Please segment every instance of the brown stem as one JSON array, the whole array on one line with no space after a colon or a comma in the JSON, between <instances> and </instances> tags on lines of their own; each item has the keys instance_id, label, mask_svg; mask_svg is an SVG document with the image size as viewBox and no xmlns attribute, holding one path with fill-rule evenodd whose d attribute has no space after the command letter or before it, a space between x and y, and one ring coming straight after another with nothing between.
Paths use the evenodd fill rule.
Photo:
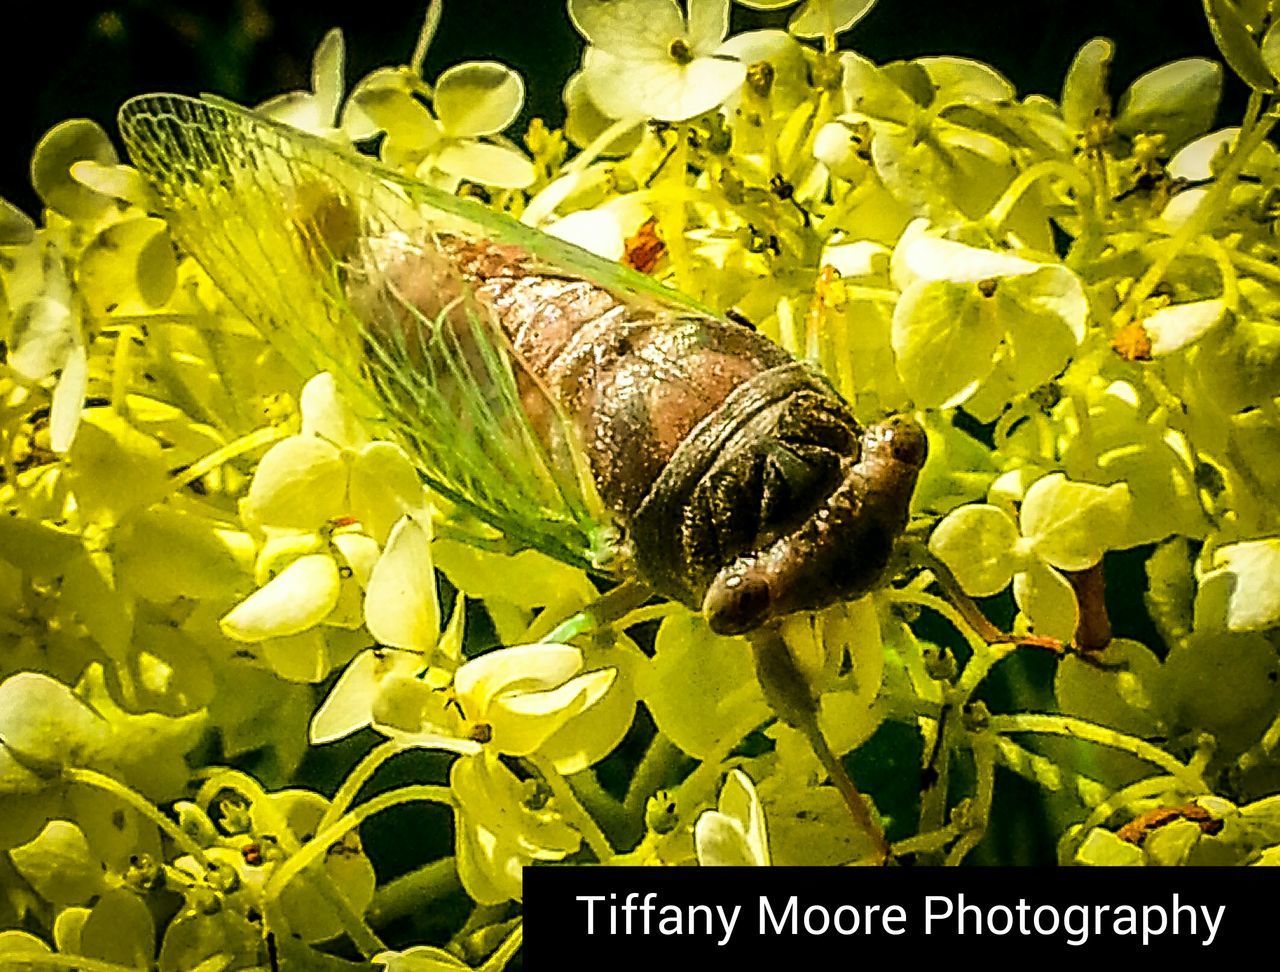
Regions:
<instances>
[{"instance_id":1,"label":"brown stem","mask_svg":"<svg viewBox=\"0 0 1280 972\"><path fill-rule=\"evenodd\" d=\"M1098 563L1082 571L1063 571L1072 587L1079 607L1079 618L1075 636L1076 646L1083 652L1100 652L1112 641L1112 630L1105 601L1105 581L1101 560Z\"/></svg>"}]
</instances>

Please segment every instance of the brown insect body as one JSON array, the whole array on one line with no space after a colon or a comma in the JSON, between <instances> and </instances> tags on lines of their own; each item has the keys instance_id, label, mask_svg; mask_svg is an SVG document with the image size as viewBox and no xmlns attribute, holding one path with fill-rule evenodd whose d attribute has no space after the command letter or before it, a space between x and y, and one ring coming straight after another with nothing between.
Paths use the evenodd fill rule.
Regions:
<instances>
[{"instance_id":1,"label":"brown insect body","mask_svg":"<svg viewBox=\"0 0 1280 972\"><path fill-rule=\"evenodd\" d=\"M912 420L897 416L863 429L824 376L750 328L716 316L652 281L472 203L389 172L370 161L231 105L158 94L133 100L121 110L121 127L131 154L163 204L177 238L235 303L303 370L332 370L409 452L435 490L514 539L586 567L617 549L616 564L660 593L702 610L717 632L745 632L790 612L817 609L864 592L880 581L926 454L924 433ZM625 543L614 545L611 519L625 531Z\"/></svg>"},{"instance_id":2,"label":"brown insect body","mask_svg":"<svg viewBox=\"0 0 1280 972\"><path fill-rule=\"evenodd\" d=\"M626 529L637 572L654 590L703 610L714 628L723 633L742 633L775 616L823 606L865 592L878 581L908 514L910 496L926 451L922 429L900 417L863 429L823 377L754 330L727 320L620 300L590 281L549 271L518 247L446 237L436 251L449 255L473 302L495 318L516 353L575 427L601 497Z\"/></svg>"}]
</instances>

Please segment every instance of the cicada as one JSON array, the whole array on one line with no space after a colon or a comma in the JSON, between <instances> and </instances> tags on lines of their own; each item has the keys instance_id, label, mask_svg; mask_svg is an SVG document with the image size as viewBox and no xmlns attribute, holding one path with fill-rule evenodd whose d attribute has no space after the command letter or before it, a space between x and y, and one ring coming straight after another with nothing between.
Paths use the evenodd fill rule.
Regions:
<instances>
[{"instance_id":1,"label":"cicada","mask_svg":"<svg viewBox=\"0 0 1280 972\"><path fill-rule=\"evenodd\" d=\"M131 157L156 192L177 240L230 298L305 374L327 369L340 377L365 414L408 450L430 488L514 542L606 575L629 580L702 611L717 633L742 634L793 612L815 610L867 591L879 581L908 516L909 501L927 449L921 427L903 415L863 427L815 364L795 359L765 336L637 273L464 199L386 170L373 159L220 101L157 95L133 99L122 108L120 126Z\"/></svg>"}]
</instances>

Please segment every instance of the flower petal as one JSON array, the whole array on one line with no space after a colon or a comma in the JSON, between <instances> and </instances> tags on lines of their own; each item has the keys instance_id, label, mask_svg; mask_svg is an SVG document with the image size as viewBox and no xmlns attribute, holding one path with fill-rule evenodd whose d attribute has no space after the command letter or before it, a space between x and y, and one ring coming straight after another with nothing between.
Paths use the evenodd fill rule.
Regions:
<instances>
[{"instance_id":1,"label":"flower petal","mask_svg":"<svg viewBox=\"0 0 1280 972\"><path fill-rule=\"evenodd\" d=\"M299 405L302 418L301 426L302 434L315 436L325 440L340 449L357 449L368 443L369 439L356 415L349 407L340 394L334 376L328 372L322 372L311 378L302 389Z\"/></svg>"},{"instance_id":2,"label":"flower petal","mask_svg":"<svg viewBox=\"0 0 1280 972\"><path fill-rule=\"evenodd\" d=\"M431 551L430 527L414 518L405 515L393 528L381 557L373 568L366 591L365 610L366 625L371 635L383 645L425 652L434 647L440 631L440 610Z\"/></svg>"},{"instance_id":3,"label":"flower petal","mask_svg":"<svg viewBox=\"0 0 1280 972\"><path fill-rule=\"evenodd\" d=\"M568 7L570 17L574 25L593 47L628 58L668 57L671 42L685 34L685 21L677 4L672 0L570 0Z\"/></svg>"},{"instance_id":4,"label":"flower petal","mask_svg":"<svg viewBox=\"0 0 1280 972\"><path fill-rule=\"evenodd\" d=\"M791 20L788 26L790 31L798 36L809 38L822 37L829 33L836 34L849 30L869 12L877 0L807 0Z\"/></svg>"},{"instance_id":5,"label":"flower petal","mask_svg":"<svg viewBox=\"0 0 1280 972\"><path fill-rule=\"evenodd\" d=\"M561 685L583 669L582 650L570 645L538 643L528 645L507 647L488 652L466 662L456 673L454 685L458 695L467 700L464 706L470 718L482 717L492 699L501 693L519 691L537 691Z\"/></svg>"},{"instance_id":6,"label":"flower petal","mask_svg":"<svg viewBox=\"0 0 1280 972\"><path fill-rule=\"evenodd\" d=\"M444 71L437 80L433 100L434 108L446 135L458 138L467 138L495 134L507 128L519 114L525 98L525 86L520 74L508 66L497 61L474 61L458 64Z\"/></svg>"},{"instance_id":7,"label":"flower petal","mask_svg":"<svg viewBox=\"0 0 1280 972\"><path fill-rule=\"evenodd\" d=\"M273 579L234 607L221 619L220 626L226 635L240 641L253 642L299 633L320 623L335 607L340 591L340 578L337 564L329 554L312 554L298 558Z\"/></svg>"},{"instance_id":8,"label":"flower petal","mask_svg":"<svg viewBox=\"0 0 1280 972\"><path fill-rule=\"evenodd\" d=\"M338 449L325 440L309 436L293 436L276 443L262 458L252 480L245 502L247 516L262 524L282 528L304 530L316 529L343 513L346 501L348 469Z\"/></svg>"},{"instance_id":9,"label":"flower petal","mask_svg":"<svg viewBox=\"0 0 1280 972\"><path fill-rule=\"evenodd\" d=\"M342 738L370 724L373 703L382 680L394 674L412 675L421 668L423 658L415 653L383 649L367 649L356 656L343 672L311 720L308 737L311 745L319 745Z\"/></svg>"},{"instance_id":10,"label":"flower petal","mask_svg":"<svg viewBox=\"0 0 1280 972\"><path fill-rule=\"evenodd\" d=\"M688 0L687 41L691 49L697 54L710 54L724 41L729 29L730 0Z\"/></svg>"},{"instance_id":11,"label":"flower petal","mask_svg":"<svg viewBox=\"0 0 1280 972\"><path fill-rule=\"evenodd\" d=\"M504 693L492 700L483 717L493 730L492 744L497 751L513 756L528 756L537 751L543 743L576 716L590 708L604 697L616 680L617 672L613 669L603 669L582 674L553 689L538 692L518 691Z\"/></svg>"},{"instance_id":12,"label":"flower petal","mask_svg":"<svg viewBox=\"0 0 1280 972\"><path fill-rule=\"evenodd\" d=\"M502 145L468 140L453 142L445 145L428 161L437 169L452 176L489 186L517 189L528 187L537 176L531 161L521 151Z\"/></svg>"}]
</instances>

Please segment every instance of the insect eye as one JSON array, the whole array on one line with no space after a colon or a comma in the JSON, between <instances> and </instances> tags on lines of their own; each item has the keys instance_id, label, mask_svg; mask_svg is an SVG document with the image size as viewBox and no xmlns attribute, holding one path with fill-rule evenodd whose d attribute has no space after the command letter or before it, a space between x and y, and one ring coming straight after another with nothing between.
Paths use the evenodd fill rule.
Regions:
<instances>
[{"instance_id":1,"label":"insect eye","mask_svg":"<svg viewBox=\"0 0 1280 972\"><path fill-rule=\"evenodd\" d=\"M718 634L729 635L741 634L758 626L768 614L772 601L768 583L763 579L749 573L734 575L725 580L718 580L710 589L704 602L704 613L712 630Z\"/></svg>"}]
</instances>

